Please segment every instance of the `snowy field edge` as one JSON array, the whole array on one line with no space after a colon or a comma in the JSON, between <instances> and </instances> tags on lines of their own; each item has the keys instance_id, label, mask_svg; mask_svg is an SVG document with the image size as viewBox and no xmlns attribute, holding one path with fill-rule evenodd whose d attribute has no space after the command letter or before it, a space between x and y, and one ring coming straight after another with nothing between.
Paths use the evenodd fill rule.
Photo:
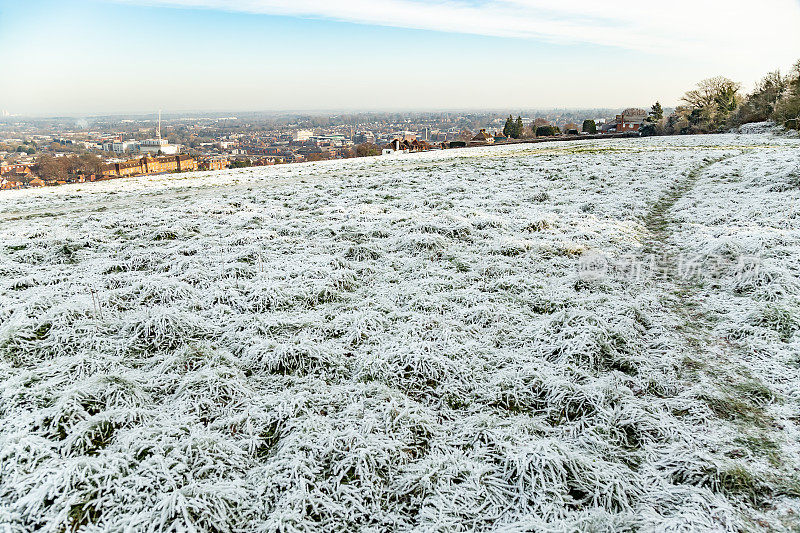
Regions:
<instances>
[{"instance_id":1,"label":"snowy field edge","mask_svg":"<svg viewBox=\"0 0 800 533\"><path fill-rule=\"evenodd\" d=\"M791 531L800 528L800 151L800 140L782 136L726 134L508 146L218 172L146 177L35 190L8 191L0 201L0 531L698 531Z\"/></svg>"}]
</instances>

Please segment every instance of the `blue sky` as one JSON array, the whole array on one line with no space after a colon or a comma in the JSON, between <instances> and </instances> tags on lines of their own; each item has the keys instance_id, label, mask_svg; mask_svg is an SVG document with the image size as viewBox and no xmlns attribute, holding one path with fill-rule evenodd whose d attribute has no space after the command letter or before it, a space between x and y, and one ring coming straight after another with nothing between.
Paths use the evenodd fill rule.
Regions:
<instances>
[{"instance_id":1,"label":"blue sky","mask_svg":"<svg viewBox=\"0 0 800 533\"><path fill-rule=\"evenodd\" d=\"M324 1L320 0L255 0L73 1L31 0L24 3L0 0L0 50L4 59L0 87L0 109L23 114L85 114L127 112L217 110L335 110L588 107L644 106L659 98L666 106L677 102L683 92L701 78L723 73L748 85L771 69L788 67L800 57L800 4L795 0L762 0L757 10L745 2L638 2L618 0L549 3L542 0L439 1L397 0Z\"/></svg>"}]
</instances>

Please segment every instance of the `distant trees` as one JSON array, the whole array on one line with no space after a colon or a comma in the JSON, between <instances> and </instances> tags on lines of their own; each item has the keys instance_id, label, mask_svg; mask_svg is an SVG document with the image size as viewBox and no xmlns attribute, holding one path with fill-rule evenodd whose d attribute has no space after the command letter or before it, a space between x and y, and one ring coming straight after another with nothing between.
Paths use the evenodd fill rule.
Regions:
<instances>
[{"instance_id":1,"label":"distant trees","mask_svg":"<svg viewBox=\"0 0 800 533\"><path fill-rule=\"evenodd\" d=\"M640 135L645 137L648 136L652 136L657 135L658 130L656 124L652 122L646 122L640 125L639 132Z\"/></svg>"},{"instance_id":2,"label":"distant trees","mask_svg":"<svg viewBox=\"0 0 800 533\"><path fill-rule=\"evenodd\" d=\"M506 120L503 130L503 135L507 137L512 137L512 135L514 128L514 123L513 119L511 115L509 115Z\"/></svg>"},{"instance_id":3,"label":"distant trees","mask_svg":"<svg viewBox=\"0 0 800 533\"><path fill-rule=\"evenodd\" d=\"M654 126L640 129L640 133L644 135L704 133L723 131L730 126L731 120L743 100L739 92L742 85L722 76L718 76L700 81L695 88L686 92L682 99L685 105L678 106L670 116L664 118L660 102L656 102L651 108L646 121Z\"/></svg>"},{"instance_id":4,"label":"distant trees","mask_svg":"<svg viewBox=\"0 0 800 533\"><path fill-rule=\"evenodd\" d=\"M778 71L769 73L757 83L753 91L745 97L733 116L732 125L736 126L745 123L772 120L782 125L792 128L798 128L798 119L800 119L800 60L788 75L784 76Z\"/></svg>"},{"instance_id":5,"label":"distant trees","mask_svg":"<svg viewBox=\"0 0 800 533\"><path fill-rule=\"evenodd\" d=\"M685 106L679 106L672 114L665 119L664 124L664 133L669 134L685 134L690 133L691 124L688 119L688 116L690 112Z\"/></svg>"},{"instance_id":6,"label":"distant trees","mask_svg":"<svg viewBox=\"0 0 800 533\"><path fill-rule=\"evenodd\" d=\"M67 178L67 176L81 174L88 175L101 173L104 167L104 164L101 158L90 154L85 154L74 156L55 157L50 155L45 154L39 157L34 167L35 174L41 178L47 180L62 180Z\"/></svg>"},{"instance_id":7,"label":"distant trees","mask_svg":"<svg viewBox=\"0 0 800 533\"><path fill-rule=\"evenodd\" d=\"M742 85L722 76L718 76L703 80L697 84L696 88L687 92L682 99L687 105L685 110L689 112L688 120L696 132L706 132L719 131L725 127L732 112L735 111L741 100L739 92Z\"/></svg>"},{"instance_id":8,"label":"distant trees","mask_svg":"<svg viewBox=\"0 0 800 533\"><path fill-rule=\"evenodd\" d=\"M656 123L661 121L664 115L663 113L663 109L659 101L655 101L657 102L652 106L647 118L648 122Z\"/></svg>"},{"instance_id":9,"label":"distant trees","mask_svg":"<svg viewBox=\"0 0 800 533\"><path fill-rule=\"evenodd\" d=\"M741 85L737 83L723 86L720 90L715 99L715 124L718 128L723 127L727 124L728 120L733 112L737 109L741 101L741 97L738 93L740 89Z\"/></svg>"},{"instance_id":10,"label":"distant trees","mask_svg":"<svg viewBox=\"0 0 800 533\"><path fill-rule=\"evenodd\" d=\"M785 77L781 75L780 71L774 71L766 75L756 86L753 92L746 97L739 111L739 120L743 123L765 121L772 117L776 110L777 104L786 92L789 86L789 76Z\"/></svg>"},{"instance_id":11,"label":"distant trees","mask_svg":"<svg viewBox=\"0 0 800 533\"><path fill-rule=\"evenodd\" d=\"M19 145L15 150L15 152L20 153L24 153L28 155L32 155L32 154L36 153L36 147L32 145Z\"/></svg>"},{"instance_id":12,"label":"distant trees","mask_svg":"<svg viewBox=\"0 0 800 533\"><path fill-rule=\"evenodd\" d=\"M738 84L722 76L719 76L711 78L705 79L697 83L696 88L686 92L682 99L686 104L693 108L704 109L709 109L713 108L716 99L720 93L726 92L734 88L738 89Z\"/></svg>"},{"instance_id":13,"label":"distant trees","mask_svg":"<svg viewBox=\"0 0 800 533\"><path fill-rule=\"evenodd\" d=\"M518 116L515 121L510 114L506 120L505 125L503 131L504 136L509 137L516 139L521 138L524 133L524 127L523 122L521 116Z\"/></svg>"},{"instance_id":14,"label":"distant trees","mask_svg":"<svg viewBox=\"0 0 800 533\"><path fill-rule=\"evenodd\" d=\"M638 131L641 136L649 136L660 135L664 133L664 114L663 109L659 101L656 101L652 106L644 122L640 127Z\"/></svg>"},{"instance_id":15,"label":"distant trees","mask_svg":"<svg viewBox=\"0 0 800 533\"><path fill-rule=\"evenodd\" d=\"M551 125L546 125L542 126L538 126L536 129L536 136L541 137L552 136L560 134L560 130L558 127Z\"/></svg>"},{"instance_id":16,"label":"distant trees","mask_svg":"<svg viewBox=\"0 0 800 533\"><path fill-rule=\"evenodd\" d=\"M586 119L583 123L581 130L586 133L594 134L598 131L597 130L596 124L594 120Z\"/></svg>"},{"instance_id":17,"label":"distant trees","mask_svg":"<svg viewBox=\"0 0 800 533\"><path fill-rule=\"evenodd\" d=\"M788 77L787 87L784 93L775 105L775 110L771 118L777 122L789 128L800 129L800 61L798 61L793 68Z\"/></svg>"},{"instance_id":18,"label":"distant trees","mask_svg":"<svg viewBox=\"0 0 800 533\"><path fill-rule=\"evenodd\" d=\"M64 158L56 158L50 155L42 155L37 161L33 169L35 174L42 179L48 180L65 179L67 172L65 161L60 160Z\"/></svg>"},{"instance_id":19,"label":"distant trees","mask_svg":"<svg viewBox=\"0 0 800 533\"><path fill-rule=\"evenodd\" d=\"M800 128L800 61L798 61L790 72L784 76L778 71L770 72L756 84L752 92L744 96L740 94L740 84L721 76L707 79L700 82L695 89L689 91L682 97L686 105L677 107L675 112L665 119L655 122L657 133L678 134L722 131L750 122L758 122L770 120L789 128Z\"/></svg>"},{"instance_id":20,"label":"distant trees","mask_svg":"<svg viewBox=\"0 0 800 533\"><path fill-rule=\"evenodd\" d=\"M641 135L682 134L718 132L733 128L745 123L771 120L788 128L800 129L800 60L787 75L783 75L778 71L770 72L756 84L752 92L746 95L741 95L741 84L722 76L701 80L694 89L686 92L682 99L685 104L677 107L667 118L659 101L652 106L645 123L639 130Z\"/></svg>"},{"instance_id":21,"label":"distant trees","mask_svg":"<svg viewBox=\"0 0 800 533\"><path fill-rule=\"evenodd\" d=\"M372 143L363 143L355 146L355 157L364 157L380 155L381 151L380 147Z\"/></svg>"},{"instance_id":22,"label":"distant trees","mask_svg":"<svg viewBox=\"0 0 800 533\"><path fill-rule=\"evenodd\" d=\"M66 160L67 174L86 174L84 175L98 174L102 172L104 168L104 163L100 157L90 154L81 154L81 155L59 158Z\"/></svg>"},{"instance_id":23,"label":"distant trees","mask_svg":"<svg viewBox=\"0 0 800 533\"><path fill-rule=\"evenodd\" d=\"M531 132L534 137L537 136L537 129L541 126L549 126L550 122L543 118L535 118L531 126Z\"/></svg>"}]
</instances>

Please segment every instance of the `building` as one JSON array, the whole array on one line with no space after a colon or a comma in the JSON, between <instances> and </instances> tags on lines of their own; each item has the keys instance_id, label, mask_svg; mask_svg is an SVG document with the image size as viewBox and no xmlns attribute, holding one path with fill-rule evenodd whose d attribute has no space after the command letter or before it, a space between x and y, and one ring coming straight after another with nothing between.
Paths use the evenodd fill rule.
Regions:
<instances>
[{"instance_id":1,"label":"building","mask_svg":"<svg viewBox=\"0 0 800 533\"><path fill-rule=\"evenodd\" d=\"M8 181L20 183L24 185L30 181L34 176L29 172L11 172L3 175L2 178Z\"/></svg>"},{"instance_id":2,"label":"building","mask_svg":"<svg viewBox=\"0 0 800 533\"><path fill-rule=\"evenodd\" d=\"M343 146L346 140L344 135L313 135L306 139L318 147L331 146L335 147L338 146Z\"/></svg>"},{"instance_id":3,"label":"building","mask_svg":"<svg viewBox=\"0 0 800 533\"><path fill-rule=\"evenodd\" d=\"M357 144L370 143L375 143L376 138L374 133L370 131L363 131L357 133L353 138L353 142Z\"/></svg>"},{"instance_id":4,"label":"building","mask_svg":"<svg viewBox=\"0 0 800 533\"><path fill-rule=\"evenodd\" d=\"M158 121L156 129L156 138L152 139L147 139L140 142L140 150L142 153L160 155L158 154L169 155L174 155L179 153L181 149L181 145L170 145L166 139L162 139L161 134L161 113L159 110L158 117Z\"/></svg>"},{"instance_id":5,"label":"building","mask_svg":"<svg viewBox=\"0 0 800 533\"><path fill-rule=\"evenodd\" d=\"M605 122L597 124L599 133L616 133L616 122Z\"/></svg>"},{"instance_id":6,"label":"building","mask_svg":"<svg viewBox=\"0 0 800 533\"><path fill-rule=\"evenodd\" d=\"M311 130L298 130L292 133L292 140L301 142L309 140L315 133Z\"/></svg>"},{"instance_id":7,"label":"building","mask_svg":"<svg viewBox=\"0 0 800 533\"><path fill-rule=\"evenodd\" d=\"M431 149L431 146L426 142L415 139L410 141L398 139L396 138L390 143L386 145L382 148L382 155L390 155L403 154L411 152L416 152L427 151Z\"/></svg>"},{"instance_id":8,"label":"building","mask_svg":"<svg viewBox=\"0 0 800 533\"><path fill-rule=\"evenodd\" d=\"M135 153L139 151L139 143L132 139L124 141L116 140L103 143L103 151L112 151L117 154L130 153Z\"/></svg>"},{"instance_id":9,"label":"building","mask_svg":"<svg viewBox=\"0 0 800 533\"><path fill-rule=\"evenodd\" d=\"M3 178L0 181L0 190L18 189L22 187L22 183L14 180L10 180Z\"/></svg>"},{"instance_id":10,"label":"building","mask_svg":"<svg viewBox=\"0 0 800 533\"><path fill-rule=\"evenodd\" d=\"M174 155L179 153L181 149L181 145L169 144L167 140L159 138L153 139L142 140L139 147L139 151L146 154L151 154L155 155L159 154L168 155Z\"/></svg>"},{"instance_id":11,"label":"building","mask_svg":"<svg viewBox=\"0 0 800 533\"><path fill-rule=\"evenodd\" d=\"M25 164L0 164L0 175L12 174L24 174L28 175L32 173L29 165Z\"/></svg>"},{"instance_id":12,"label":"building","mask_svg":"<svg viewBox=\"0 0 800 533\"><path fill-rule=\"evenodd\" d=\"M223 170L229 167L230 163L228 159L224 158L206 158L199 161L197 166L198 170L204 170L208 171Z\"/></svg>"},{"instance_id":13,"label":"building","mask_svg":"<svg viewBox=\"0 0 800 533\"><path fill-rule=\"evenodd\" d=\"M123 177L136 175L160 173L179 172L198 169L198 162L188 155L182 154L183 155L165 156L154 158L147 155L137 159L111 164L106 170L105 174L114 177Z\"/></svg>"},{"instance_id":14,"label":"building","mask_svg":"<svg viewBox=\"0 0 800 533\"><path fill-rule=\"evenodd\" d=\"M628 108L618 115L616 115L615 126L615 130L617 133L628 132L634 132L638 131L648 115L645 110L637 108Z\"/></svg>"},{"instance_id":15,"label":"building","mask_svg":"<svg viewBox=\"0 0 800 533\"><path fill-rule=\"evenodd\" d=\"M409 152L409 147L407 141L398 139L394 139L392 142L386 145L382 149L382 156L388 156L393 155L404 154Z\"/></svg>"},{"instance_id":16,"label":"building","mask_svg":"<svg viewBox=\"0 0 800 533\"><path fill-rule=\"evenodd\" d=\"M399 139L402 141L404 140L409 142L415 140L417 136L416 132L408 131L399 131L391 134L390 137L394 139Z\"/></svg>"},{"instance_id":17,"label":"building","mask_svg":"<svg viewBox=\"0 0 800 533\"><path fill-rule=\"evenodd\" d=\"M476 146L492 144L494 143L494 137L487 133L485 129L481 129L478 134L477 134L470 140L469 145L472 146Z\"/></svg>"}]
</instances>

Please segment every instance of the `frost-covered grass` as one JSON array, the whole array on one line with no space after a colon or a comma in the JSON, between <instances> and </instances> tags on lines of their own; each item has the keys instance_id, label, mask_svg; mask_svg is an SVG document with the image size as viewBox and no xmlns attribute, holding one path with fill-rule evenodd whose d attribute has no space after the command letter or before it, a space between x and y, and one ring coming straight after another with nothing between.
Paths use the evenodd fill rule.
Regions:
<instances>
[{"instance_id":1,"label":"frost-covered grass","mask_svg":"<svg viewBox=\"0 0 800 533\"><path fill-rule=\"evenodd\" d=\"M470 149L408 156L136 179L2 194L0 207L0 531L81 531L695 530L791 529L799 527L800 288L800 141L760 135L721 135ZM730 272L705 280L636 277L621 268L590 276L580 269L591 261L648 261L659 252L763 257L760 268L743 277Z\"/></svg>"}]
</instances>

